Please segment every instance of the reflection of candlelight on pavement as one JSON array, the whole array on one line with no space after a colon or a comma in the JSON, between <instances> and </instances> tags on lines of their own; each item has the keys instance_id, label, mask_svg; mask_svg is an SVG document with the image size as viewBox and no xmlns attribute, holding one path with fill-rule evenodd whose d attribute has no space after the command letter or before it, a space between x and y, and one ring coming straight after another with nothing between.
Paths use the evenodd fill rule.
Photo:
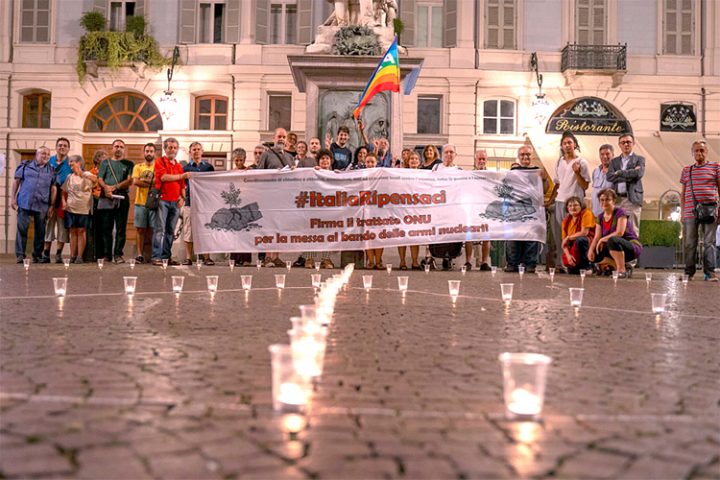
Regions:
<instances>
[{"instance_id":1,"label":"reflection of candlelight on pavement","mask_svg":"<svg viewBox=\"0 0 720 480\"><path fill-rule=\"evenodd\" d=\"M306 424L306 420L304 416L297 414L287 414L283 416L283 425L285 429L291 434L295 434L305 428Z\"/></svg>"}]
</instances>

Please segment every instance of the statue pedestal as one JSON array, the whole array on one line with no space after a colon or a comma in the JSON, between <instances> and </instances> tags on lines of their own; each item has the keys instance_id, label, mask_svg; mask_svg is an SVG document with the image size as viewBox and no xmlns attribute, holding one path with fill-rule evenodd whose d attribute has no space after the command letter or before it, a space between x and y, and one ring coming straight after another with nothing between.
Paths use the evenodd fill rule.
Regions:
<instances>
[{"instance_id":1,"label":"statue pedestal","mask_svg":"<svg viewBox=\"0 0 720 480\"><path fill-rule=\"evenodd\" d=\"M327 132L335 139L338 126L345 125L350 127L351 135L350 143L353 150L360 144L352 113L366 84L378 65L381 57L324 55L287 56L295 84L299 91L306 93L306 111L305 134L307 138L318 136L322 143ZM376 136L384 136L389 138L393 155L399 156L402 149L402 93L380 92L364 109L361 115L369 141ZM401 82L413 69L422 67L424 58L400 57Z\"/></svg>"}]
</instances>

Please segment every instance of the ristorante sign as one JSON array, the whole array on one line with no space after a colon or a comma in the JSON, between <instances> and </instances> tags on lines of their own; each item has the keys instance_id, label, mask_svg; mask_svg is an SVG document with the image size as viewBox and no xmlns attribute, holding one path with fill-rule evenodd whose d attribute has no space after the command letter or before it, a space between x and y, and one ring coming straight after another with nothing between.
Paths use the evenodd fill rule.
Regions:
<instances>
[{"instance_id":1,"label":"ristorante sign","mask_svg":"<svg viewBox=\"0 0 720 480\"><path fill-rule=\"evenodd\" d=\"M191 178L191 216L194 247L200 253L271 251L334 251L481 240L528 240L545 242L545 216L541 181L536 171L489 172L452 170L433 171L379 168L340 173L310 169L290 171L211 172L194 174Z\"/></svg>"},{"instance_id":2,"label":"ristorante sign","mask_svg":"<svg viewBox=\"0 0 720 480\"><path fill-rule=\"evenodd\" d=\"M557 109L547 124L546 133L560 134L567 130L579 135L609 135L613 136L632 132L631 125L620 113L616 108L609 103L599 98L593 97L583 97L565 103Z\"/></svg>"}]
</instances>

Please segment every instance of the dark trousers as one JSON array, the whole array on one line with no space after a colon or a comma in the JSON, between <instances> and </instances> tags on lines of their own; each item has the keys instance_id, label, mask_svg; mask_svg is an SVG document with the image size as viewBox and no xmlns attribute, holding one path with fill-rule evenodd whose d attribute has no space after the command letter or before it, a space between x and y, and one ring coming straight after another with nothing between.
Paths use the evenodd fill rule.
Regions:
<instances>
[{"instance_id":1,"label":"dark trousers","mask_svg":"<svg viewBox=\"0 0 720 480\"><path fill-rule=\"evenodd\" d=\"M575 250L574 254L576 265L572 267L563 262L568 269L568 273L579 273L580 270L585 270L589 269L591 265L588 259L589 245L590 243L588 237L583 236L570 241L570 249L571 251L574 244Z\"/></svg>"},{"instance_id":2,"label":"dark trousers","mask_svg":"<svg viewBox=\"0 0 720 480\"><path fill-rule=\"evenodd\" d=\"M706 275L713 273L716 265L715 259L716 241L716 232L717 226L715 223L709 224L700 224L696 222L694 218L683 220L683 245L685 260L685 273L689 275L695 275L696 269L698 244L701 237L703 241L703 254L702 263L703 271Z\"/></svg>"},{"instance_id":3,"label":"dark trousers","mask_svg":"<svg viewBox=\"0 0 720 480\"><path fill-rule=\"evenodd\" d=\"M539 247L540 243L535 241L509 241L506 243L507 253L507 262L509 266L516 267L522 264L526 267L536 267L539 254Z\"/></svg>"},{"instance_id":4,"label":"dark trousers","mask_svg":"<svg viewBox=\"0 0 720 480\"><path fill-rule=\"evenodd\" d=\"M28 231L31 218L34 222L34 233L32 258L39 258L42 256L44 245L46 213L19 208L17 216L16 251L16 257L21 258L25 258L25 253L27 245L28 235Z\"/></svg>"},{"instance_id":5,"label":"dark trousers","mask_svg":"<svg viewBox=\"0 0 720 480\"><path fill-rule=\"evenodd\" d=\"M123 255L124 248L126 241L126 231L129 212L129 200L126 196L120 203L119 207L115 209L105 210L98 210L102 242L101 250L98 250L98 258L103 257L109 259ZM115 230L114 247L113 246L113 229Z\"/></svg>"},{"instance_id":6,"label":"dark trousers","mask_svg":"<svg viewBox=\"0 0 720 480\"><path fill-rule=\"evenodd\" d=\"M609 239L604 248L600 251L596 257L596 263L607 257L611 257L610 252L613 251L623 251L625 255L625 263L629 262L635 259L635 252L630 241L620 237L614 236Z\"/></svg>"}]
</instances>

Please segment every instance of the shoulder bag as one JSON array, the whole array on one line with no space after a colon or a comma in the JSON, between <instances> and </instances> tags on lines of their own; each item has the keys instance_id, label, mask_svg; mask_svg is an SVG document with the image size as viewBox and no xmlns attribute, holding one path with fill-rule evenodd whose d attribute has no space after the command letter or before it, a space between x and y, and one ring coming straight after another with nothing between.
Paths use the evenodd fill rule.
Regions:
<instances>
[{"instance_id":1,"label":"shoulder bag","mask_svg":"<svg viewBox=\"0 0 720 480\"><path fill-rule=\"evenodd\" d=\"M698 202L694 192L692 181L692 175L693 165L690 166L689 181L694 204L694 215L697 223L702 224L711 224L716 222L717 204L716 202Z\"/></svg>"},{"instance_id":2,"label":"shoulder bag","mask_svg":"<svg viewBox=\"0 0 720 480\"><path fill-rule=\"evenodd\" d=\"M145 203L145 207L151 210L155 210L158 209L161 195L161 189L156 188L154 178L154 171L153 173L151 182L151 186L148 192L147 198Z\"/></svg>"},{"instance_id":3,"label":"shoulder bag","mask_svg":"<svg viewBox=\"0 0 720 480\"><path fill-rule=\"evenodd\" d=\"M116 209L120 207L120 199L111 197L107 197L104 193L104 189L101 189L102 196L98 199L98 203L97 206L98 210L109 210ZM105 160L108 164L108 168L109 168L116 182L116 185L119 184L115 173L111 165L109 160Z\"/></svg>"}]
</instances>

